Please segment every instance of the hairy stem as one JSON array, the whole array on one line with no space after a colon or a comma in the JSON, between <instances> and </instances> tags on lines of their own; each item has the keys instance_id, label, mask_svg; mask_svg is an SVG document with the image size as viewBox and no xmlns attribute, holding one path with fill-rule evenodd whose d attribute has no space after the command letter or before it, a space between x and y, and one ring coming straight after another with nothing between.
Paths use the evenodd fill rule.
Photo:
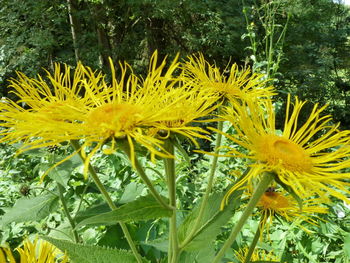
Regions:
<instances>
[{"instance_id":1,"label":"hairy stem","mask_svg":"<svg viewBox=\"0 0 350 263\"><path fill-rule=\"evenodd\" d=\"M111 210L115 210L118 208L117 207L112 200L109 194L100 180L95 170L91 164L89 162L88 166L89 165L88 169L91 176L96 185L103 196L105 200L108 204ZM127 227L125 223L118 221L119 225L120 225L130 247L138 263L142 263L142 259L132 239ZM74 140L71 140L71 144L73 147L78 153L84 164L84 158L79 150L80 146L78 142Z\"/></svg>"},{"instance_id":2,"label":"hairy stem","mask_svg":"<svg viewBox=\"0 0 350 263\"><path fill-rule=\"evenodd\" d=\"M175 208L167 204L154 187L151 181L146 174L142 166L139 162L135 155L134 160L134 167L138 174L149 189L154 198L157 200L160 205L167 209L172 210ZM127 143L121 142L121 143L117 145L125 152L131 162L131 156L130 149Z\"/></svg>"},{"instance_id":3,"label":"hairy stem","mask_svg":"<svg viewBox=\"0 0 350 263\"><path fill-rule=\"evenodd\" d=\"M262 215L257 229L251 244L248 251L247 255L246 255L244 263L249 263L254 251L259 239L261 235L261 233L265 224L265 217Z\"/></svg>"},{"instance_id":4,"label":"hairy stem","mask_svg":"<svg viewBox=\"0 0 350 263\"><path fill-rule=\"evenodd\" d=\"M168 263L175 263L178 261L179 253L178 241L176 221L176 182L175 163L175 159L165 158L164 163L167 180L168 189L169 193L169 204L173 209L172 215L170 218L170 226L168 256ZM169 154L174 155L174 146L169 139L165 141L165 148Z\"/></svg>"},{"instance_id":5,"label":"hairy stem","mask_svg":"<svg viewBox=\"0 0 350 263\"><path fill-rule=\"evenodd\" d=\"M59 192L59 198L62 204L63 209L65 214L66 215L70 225L72 229L72 231L74 238L75 243L79 243L80 241L80 239L76 230L76 226L75 222L71 216L65 200L64 197L63 192L64 194L64 188L61 184L57 182L57 184Z\"/></svg>"},{"instance_id":6,"label":"hairy stem","mask_svg":"<svg viewBox=\"0 0 350 263\"><path fill-rule=\"evenodd\" d=\"M218 161L218 157L217 155L219 151L219 147L221 146L222 139L222 135L221 133L217 133L216 141L216 145L214 151L215 155L213 157L210 170L207 187L200 206L199 212L194 225L189 234L184 241L180 244L180 249L183 249L193 238L200 227L200 222L203 216L208 201L209 195L212 189L213 181L214 181L215 173ZM222 131L223 129L223 121L219 121L218 124L218 130Z\"/></svg>"},{"instance_id":7,"label":"hairy stem","mask_svg":"<svg viewBox=\"0 0 350 263\"><path fill-rule=\"evenodd\" d=\"M272 174L266 172L262 177L260 182L251 198L246 207L241 217L237 223L233 228L231 233L229 237L225 242L223 246L218 253L214 259L213 263L218 263L224 255L227 249L229 249L235 240L238 234L249 217L252 213L254 208L255 208L261 197L263 195L267 188L274 178Z\"/></svg>"}]
</instances>

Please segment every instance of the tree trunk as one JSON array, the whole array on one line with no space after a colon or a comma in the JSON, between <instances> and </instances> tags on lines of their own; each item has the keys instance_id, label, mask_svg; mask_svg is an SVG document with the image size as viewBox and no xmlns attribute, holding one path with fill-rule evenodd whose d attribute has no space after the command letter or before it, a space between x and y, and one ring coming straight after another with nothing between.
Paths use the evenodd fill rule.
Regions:
<instances>
[{"instance_id":1,"label":"tree trunk","mask_svg":"<svg viewBox=\"0 0 350 263\"><path fill-rule=\"evenodd\" d=\"M74 50L76 62L77 62L80 60L79 56L79 52L77 36L77 28L79 27L78 24L79 24L75 16L74 15L74 4L71 2L75 0L67 0L68 13L69 17L70 24Z\"/></svg>"},{"instance_id":2,"label":"tree trunk","mask_svg":"<svg viewBox=\"0 0 350 263\"><path fill-rule=\"evenodd\" d=\"M110 41L109 37L106 31L106 27L108 24L108 20L104 6L101 4L92 4L92 8L90 8L90 11L92 16L94 20L95 28L97 36L98 43L99 49L99 57L102 67L109 67L109 65L108 58L112 56Z\"/></svg>"}]
</instances>

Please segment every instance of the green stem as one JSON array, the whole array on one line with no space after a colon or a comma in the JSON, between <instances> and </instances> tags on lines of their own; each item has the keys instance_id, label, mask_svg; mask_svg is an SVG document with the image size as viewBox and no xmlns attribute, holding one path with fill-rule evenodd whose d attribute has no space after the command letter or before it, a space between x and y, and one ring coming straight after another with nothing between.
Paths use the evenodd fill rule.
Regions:
<instances>
[{"instance_id":1,"label":"green stem","mask_svg":"<svg viewBox=\"0 0 350 263\"><path fill-rule=\"evenodd\" d=\"M85 186L81 195L80 198L79 204L78 204L74 218L76 218L76 217L79 212L83 202L84 202L84 196L86 192L86 190L87 190L90 183L88 182Z\"/></svg>"},{"instance_id":2,"label":"green stem","mask_svg":"<svg viewBox=\"0 0 350 263\"><path fill-rule=\"evenodd\" d=\"M134 162L134 167L136 170L138 174L146 185L147 185L153 196L158 202L162 206L167 209L172 210L175 208L167 204L154 187L151 181L146 174L143 168L139 162L136 156L135 155ZM117 145L125 152L131 162L131 156L130 149L127 143L123 142L119 142L121 143Z\"/></svg>"},{"instance_id":3,"label":"green stem","mask_svg":"<svg viewBox=\"0 0 350 263\"><path fill-rule=\"evenodd\" d=\"M252 213L254 208L255 208L261 197L263 195L267 188L274 178L272 174L266 172L262 177L262 178L258 186L247 205L241 217L237 223L232 230L232 231L229 237L224 244L214 259L213 263L218 263L224 255L227 249L229 249L236 238L238 234L249 217Z\"/></svg>"},{"instance_id":4,"label":"green stem","mask_svg":"<svg viewBox=\"0 0 350 263\"><path fill-rule=\"evenodd\" d=\"M106 201L111 209L112 210L116 210L117 206L115 205L107 191L97 175L96 171L95 170L91 164L89 163L88 169L93 180ZM132 251L138 263L142 263L142 259L132 239L127 227L125 223L118 221L119 224ZM84 164L85 161L84 158L79 150L80 146L78 142L74 140L69 141L73 147L78 153Z\"/></svg>"},{"instance_id":5,"label":"green stem","mask_svg":"<svg viewBox=\"0 0 350 263\"><path fill-rule=\"evenodd\" d=\"M169 193L169 205L173 208L172 215L170 218L170 226L168 255L168 263L175 263L178 261L179 253L178 241L176 221L176 182L175 163L175 159L165 158L164 161L165 170L167 178L168 189ZM174 156L174 146L169 139L165 141L164 149L170 154Z\"/></svg>"},{"instance_id":6,"label":"green stem","mask_svg":"<svg viewBox=\"0 0 350 263\"><path fill-rule=\"evenodd\" d=\"M210 192L211 192L218 160L218 156L219 148L221 145L222 139L222 135L221 133L217 133L215 150L214 151L215 155L213 157L209 175L207 187L201 203L200 209L194 225L191 230L191 231L184 241L180 244L180 249L183 249L188 243L192 241L196 233L199 228L200 224L202 218L206 207ZM222 131L223 129L223 121L219 121L218 124L218 130Z\"/></svg>"},{"instance_id":7,"label":"green stem","mask_svg":"<svg viewBox=\"0 0 350 263\"><path fill-rule=\"evenodd\" d=\"M75 222L71 216L69 211L65 200L64 197L63 192L64 194L64 187L59 183L57 183L58 188L59 192L59 198L62 204L63 209L65 214L66 215L69 222L71 226L72 230L72 231L74 238L75 243L79 243L80 241L78 234L76 230L76 226Z\"/></svg>"},{"instance_id":8,"label":"green stem","mask_svg":"<svg viewBox=\"0 0 350 263\"><path fill-rule=\"evenodd\" d=\"M260 220L259 224L254 237L248 251L247 255L246 255L244 263L249 263L252 255L253 255L254 250L256 246L261 235L261 232L265 223L265 218L263 215Z\"/></svg>"}]
</instances>

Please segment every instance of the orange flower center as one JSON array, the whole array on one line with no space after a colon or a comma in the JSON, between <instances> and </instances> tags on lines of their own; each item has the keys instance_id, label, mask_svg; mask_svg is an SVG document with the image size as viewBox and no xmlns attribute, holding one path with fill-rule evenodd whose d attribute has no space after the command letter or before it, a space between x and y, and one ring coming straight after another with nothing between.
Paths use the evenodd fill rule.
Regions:
<instances>
[{"instance_id":1,"label":"orange flower center","mask_svg":"<svg viewBox=\"0 0 350 263\"><path fill-rule=\"evenodd\" d=\"M269 209L275 211L285 208L288 208L290 205L287 198L281 195L280 193L276 192L265 192L261 198L259 202L259 205L263 207L263 209Z\"/></svg>"},{"instance_id":2,"label":"orange flower center","mask_svg":"<svg viewBox=\"0 0 350 263\"><path fill-rule=\"evenodd\" d=\"M125 135L125 132L133 130L137 125L140 121L142 117L141 113L141 109L136 105L122 104L107 104L94 109L89 115L87 121L88 127L100 129L104 132L117 137Z\"/></svg>"},{"instance_id":3,"label":"orange flower center","mask_svg":"<svg viewBox=\"0 0 350 263\"><path fill-rule=\"evenodd\" d=\"M273 135L266 135L261 138L258 153L260 160L264 161L273 166L281 165L286 169L297 172L310 172L313 166L312 161L310 157L304 149L299 145L288 139L279 136Z\"/></svg>"}]
</instances>

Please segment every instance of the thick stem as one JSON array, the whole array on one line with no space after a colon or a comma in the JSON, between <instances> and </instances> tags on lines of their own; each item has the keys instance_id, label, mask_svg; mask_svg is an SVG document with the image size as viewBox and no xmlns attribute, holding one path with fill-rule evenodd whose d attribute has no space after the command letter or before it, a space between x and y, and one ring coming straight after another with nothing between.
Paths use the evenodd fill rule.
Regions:
<instances>
[{"instance_id":1,"label":"thick stem","mask_svg":"<svg viewBox=\"0 0 350 263\"><path fill-rule=\"evenodd\" d=\"M189 234L180 246L180 249L183 249L193 238L200 227L200 222L203 216L206 207L210 192L211 192L218 160L218 156L219 148L221 145L222 138L222 134L221 133L217 133L216 141L216 145L214 151L215 155L213 157L209 174L207 187L201 203L200 209L194 225L191 230ZM223 129L223 122L219 120L218 125L218 130L222 131Z\"/></svg>"},{"instance_id":2,"label":"thick stem","mask_svg":"<svg viewBox=\"0 0 350 263\"><path fill-rule=\"evenodd\" d=\"M265 224L265 218L263 215L260 220L259 224L254 237L248 251L247 255L246 255L244 263L249 263L259 239L261 237L261 233Z\"/></svg>"},{"instance_id":3,"label":"thick stem","mask_svg":"<svg viewBox=\"0 0 350 263\"><path fill-rule=\"evenodd\" d=\"M213 263L218 263L224 255L227 249L229 249L236 238L238 234L249 217L252 213L254 208L255 208L261 197L263 195L267 188L274 178L272 174L266 172L262 177L262 178L254 193L251 198L246 207L241 217L237 223L232 230L232 231L229 237L224 244L214 259Z\"/></svg>"},{"instance_id":4,"label":"thick stem","mask_svg":"<svg viewBox=\"0 0 350 263\"><path fill-rule=\"evenodd\" d=\"M175 159L166 158L164 161L165 168L167 180L168 189L169 193L169 205L174 208L170 220L169 246L168 253L168 263L175 263L178 261L179 253L178 241L176 221L176 182L175 163ZM170 140L165 140L165 148L169 154L174 155L174 147Z\"/></svg>"},{"instance_id":5,"label":"thick stem","mask_svg":"<svg viewBox=\"0 0 350 263\"><path fill-rule=\"evenodd\" d=\"M71 225L72 231L74 238L75 243L79 243L80 241L78 234L76 230L76 226L75 222L71 216L69 211L65 200L64 197L63 192L64 194L64 187L59 183L57 183L58 188L59 192L59 197L62 204L63 209L65 214L66 215L70 225Z\"/></svg>"},{"instance_id":6,"label":"thick stem","mask_svg":"<svg viewBox=\"0 0 350 263\"><path fill-rule=\"evenodd\" d=\"M110 196L102 183L99 179L95 170L92 165L89 164L89 165L88 169L92 178L105 200L108 204L111 210L115 210L118 208L117 207L112 200ZM142 259L132 239L127 227L125 223L118 221L119 225L120 225L130 247L138 263L142 263ZM79 143L77 141L71 140L71 144L73 147L78 153L83 162L85 161L80 151L79 152L80 147Z\"/></svg>"},{"instance_id":7,"label":"thick stem","mask_svg":"<svg viewBox=\"0 0 350 263\"><path fill-rule=\"evenodd\" d=\"M167 204L154 187L151 181L146 174L143 168L136 157L135 155L134 160L134 167L139 175L143 181L148 187L150 191L153 196L158 202L162 206L167 209L172 210L175 208ZM130 160L131 162L131 156L130 149L127 143L121 141L118 145L126 154Z\"/></svg>"}]
</instances>

